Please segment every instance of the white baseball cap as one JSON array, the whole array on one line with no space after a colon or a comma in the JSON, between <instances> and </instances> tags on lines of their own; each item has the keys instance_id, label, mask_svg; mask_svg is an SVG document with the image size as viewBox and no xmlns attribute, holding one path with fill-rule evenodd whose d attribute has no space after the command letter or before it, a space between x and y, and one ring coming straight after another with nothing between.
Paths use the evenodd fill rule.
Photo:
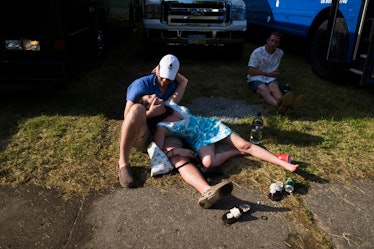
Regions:
<instances>
[{"instance_id":1,"label":"white baseball cap","mask_svg":"<svg viewBox=\"0 0 374 249\"><path fill-rule=\"evenodd\" d=\"M169 55L166 55L161 59L159 64L160 66L159 71L159 75L161 78L165 78L170 80L174 80L176 76L177 72L178 74L180 64L178 58L171 54L167 54Z\"/></svg>"}]
</instances>

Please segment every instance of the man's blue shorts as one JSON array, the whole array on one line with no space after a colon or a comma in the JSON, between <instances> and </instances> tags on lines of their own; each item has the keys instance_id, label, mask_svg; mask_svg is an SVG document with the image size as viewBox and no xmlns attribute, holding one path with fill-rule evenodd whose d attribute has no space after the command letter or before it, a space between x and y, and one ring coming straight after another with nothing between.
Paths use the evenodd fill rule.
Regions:
<instances>
[{"instance_id":1,"label":"man's blue shorts","mask_svg":"<svg viewBox=\"0 0 374 249\"><path fill-rule=\"evenodd\" d=\"M251 81L246 83L248 83L248 85L249 89L255 93L256 93L257 89L259 85L264 84L268 85L272 83L277 83L278 85L278 82L276 81L274 81L267 83L260 81Z\"/></svg>"}]
</instances>

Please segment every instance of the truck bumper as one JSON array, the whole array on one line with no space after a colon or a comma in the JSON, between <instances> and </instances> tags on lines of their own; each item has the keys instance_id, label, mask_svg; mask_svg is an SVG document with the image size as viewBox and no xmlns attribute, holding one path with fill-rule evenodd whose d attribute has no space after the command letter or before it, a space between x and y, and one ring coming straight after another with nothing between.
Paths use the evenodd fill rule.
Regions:
<instances>
[{"instance_id":1,"label":"truck bumper","mask_svg":"<svg viewBox=\"0 0 374 249\"><path fill-rule=\"evenodd\" d=\"M170 26L162 24L159 20L144 20L145 38L148 43L156 43L170 45L214 45L218 46L228 44L238 44L244 42L244 35L247 28L247 24L246 21L237 21L226 27L202 26L195 27L177 26Z\"/></svg>"}]
</instances>

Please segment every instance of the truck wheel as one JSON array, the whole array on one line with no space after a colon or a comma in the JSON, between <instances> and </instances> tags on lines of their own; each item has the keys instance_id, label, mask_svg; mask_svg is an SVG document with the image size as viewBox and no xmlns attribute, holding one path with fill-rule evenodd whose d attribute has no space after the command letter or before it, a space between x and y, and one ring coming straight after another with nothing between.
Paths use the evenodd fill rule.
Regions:
<instances>
[{"instance_id":1,"label":"truck wheel","mask_svg":"<svg viewBox=\"0 0 374 249\"><path fill-rule=\"evenodd\" d=\"M103 55L105 46L104 37L104 32L101 30L97 30L96 35L96 57L99 59L101 59Z\"/></svg>"},{"instance_id":2,"label":"truck wheel","mask_svg":"<svg viewBox=\"0 0 374 249\"><path fill-rule=\"evenodd\" d=\"M93 42L92 57L93 66L96 67L100 65L102 60L104 56L105 48L105 16L101 15L98 18L97 22L94 26L93 35Z\"/></svg>"},{"instance_id":3,"label":"truck wheel","mask_svg":"<svg viewBox=\"0 0 374 249\"><path fill-rule=\"evenodd\" d=\"M129 7L129 28L131 33L134 30L135 26L135 16L134 3L132 2L130 2Z\"/></svg>"},{"instance_id":4,"label":"truck wheel","mask_svg":"<svg viewBox=\"0 0 374 249\"><path fill-rule=\"evenodd\" d=\"M344 60L346 53L347 49L346 45L347 41L345 26L338 22L336 24L336 30L334 40L334 44L332 48L332 55L330 52L332 62L325 60L328 48L329 36L327 29L327 25L328 21L324 20L315 32L312 38L312 41L310 45L309 54L310 61L313 72L321 78L326 80L333 81L337 81L342 74L344 70ZM335 50L338 53L334 53Z\"/></svg>"}]
</instances>

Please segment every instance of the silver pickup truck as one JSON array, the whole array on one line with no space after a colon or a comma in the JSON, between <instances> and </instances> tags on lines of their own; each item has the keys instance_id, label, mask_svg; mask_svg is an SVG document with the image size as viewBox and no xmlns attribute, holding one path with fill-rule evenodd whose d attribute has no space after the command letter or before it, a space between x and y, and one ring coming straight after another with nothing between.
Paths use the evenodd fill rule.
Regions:
<instances>
[{"instance_id":1,"label":"silver pickup truck","mask_svg":"<svg viewBox=\"0 0 374 249\"><path fill-rule=\"evenodd\" d=\"M144 0L143 5L143 15L144 37L146 44L173 45L190 45L213 46L223 46L234 56L241 57L243 51L244 37L247 28L246 13L246 7L243 0Z\"/></svg>"}]
</instances>

